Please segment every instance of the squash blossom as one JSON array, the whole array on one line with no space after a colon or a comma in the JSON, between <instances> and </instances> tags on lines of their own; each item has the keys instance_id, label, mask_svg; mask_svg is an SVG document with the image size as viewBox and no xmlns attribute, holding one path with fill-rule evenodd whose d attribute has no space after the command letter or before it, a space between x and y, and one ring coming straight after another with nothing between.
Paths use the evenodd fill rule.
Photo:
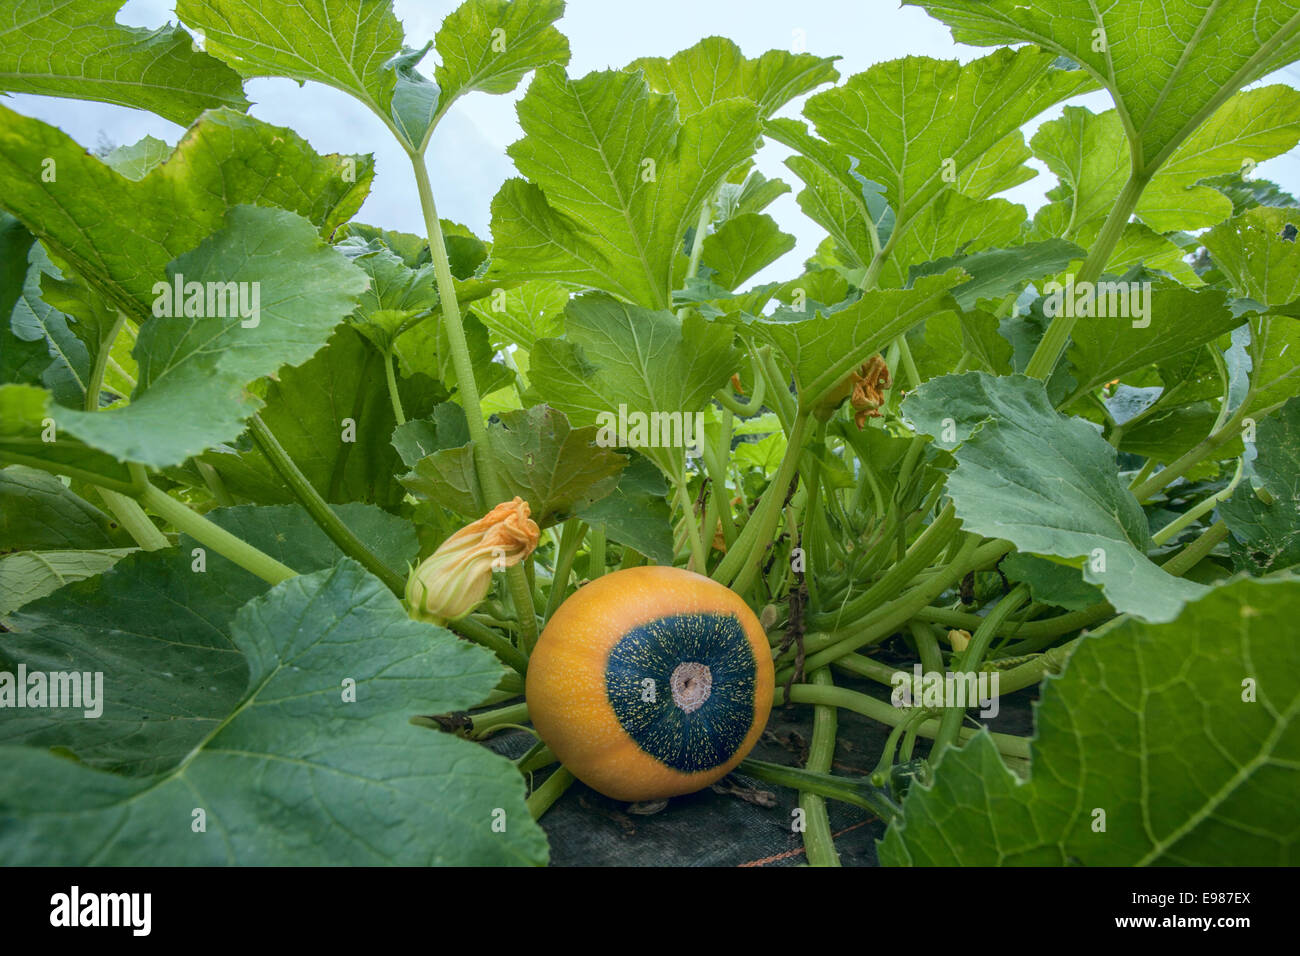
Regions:
<instances>
[{"instance_id":1,"label":"squash blossom","mask_svg":"<svg viewBox=\"0 0 1300 956\"><path fill-rule=\"evenodd\" d=\"M883 358L877 354L847 375L836 387L814 410L818 420L827 421L847 397L855 413L855 423L860 430L868 417L880 417L879 407L884 403L884 391L892 386L892 379L888 366Z\"/></svg>"},{"instance_id":2,"label":"squash blossom","mask_svg":"<svg viewBox=\"0 0 1300 956\"><path fill-rule=\"evenodd\" d=\"M411 617L440 624L465 616L485 598L490 587L492 571L505 569L526 559L539 543L540 529L530 516L530 505L517 495L512 501L499 504L483 517L460 529L448 538L409 575L406 590L406 602Z\"/></svg>"}]
</instances>

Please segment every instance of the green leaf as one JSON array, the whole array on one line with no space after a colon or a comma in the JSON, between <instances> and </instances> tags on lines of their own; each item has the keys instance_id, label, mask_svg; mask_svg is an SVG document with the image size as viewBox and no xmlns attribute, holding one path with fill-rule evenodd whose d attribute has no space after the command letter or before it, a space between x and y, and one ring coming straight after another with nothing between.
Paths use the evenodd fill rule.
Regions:
<instances>
[{"instance_id":1,"label":"green leaf","mask_svg":"<svg viewBox=\"0 0 1300 956\"><path fill-rule=\"evenodd\" d=\"M50 389L56 401L79 408L83 406L90 371L91 355L86 342L77 334L76 323L69 323L68 317L43 298L42 286L60 274L39 243L31 247L27 260L30 264L20 297L12 310L10 325L13 335L23 342L39 343L46 357L43 362L34 362L32 366L44 365L37 380ZM88 337L95 342L98 351L98 330Z\"/></svg>"},{"instance_id":2,"label":"green leaf","mask_svg":"<svg viewBox=\"0 0 1300 956\"><path fill-rule=\"evenodd\" d=\"M566 339L539 339L531 355L530 377L535 390L548 403L564 412L575 425L606 424L620 415L620 405L630 414L675 416L684 434L693 417L708 405L714 392L725 384L739 363L740 352L732 346L732 331L691 314L681 321L674 314L627 305L602 294L587 294L573 299L565 310ZM683 446L661 445L657 447L642 446L638 449L675 481L683 474L685 455Z\"/></svg>"},{"instance_id":3,"label":"green leaf","mask_svg":"<svg viewBox=\"0 0 1300 956\"><path fill-rule=\"evenodd\" d=\"M365 502L392 509L400 505L405 492L393 475L399 469L398 455L390 442L396 423L383 372L384 357L351 328L338 328L324 348L300 367L284 369L268 386L261 418L314 488L330 503ZM291 503L294 499L280 477L258 449L221 446L208 451L202 459L215 468L232 497L262 504ZM399 379L398 387L404 408L411 415L422 414L446 393L425 376Z\"/></svg>"},{"instance_id":4,"label":"green leaf","mask_svg":"<svg viewBox=\"0 0 1300 956\"><path fill-rule=\"evenodd\" d=\"M1284 638L1300 609L1300 582L1243 579L1211 591L1171 623L1151 624L1131 619L1085 638L1072 654L1062 677L1047 680L1036 713L1036 736L1031 744L1032 779L1023 784L1006 768L986 733L944 753L930 786L913 786L904 801L902 822L892 825L878 849L883 865L1084 865L1088 866L1181 865L1284 865L1294 858L1296 837L1292 808L1300 741L1295 718L1300 706L1300 645ZM1255 681L1255 696L1244 697L1243 680ZM1105 811L1105 831L1096 828L1097 808Z\"/></svg>"},{"instance_id":5,"label":"green leaf","mask_svg":"<svg viewBox=\"0 0 1300 956\"><path fill-rule=\"evenodd\" d=\"M1078 385L1074 395L1083 395L1105 383L1151 364L1166 361L1177 355L1197 349L1243 323L1227 306L1225 293L1217 290L1192 290L1176 284L1163 283L1151 289L1149 297L1143 292L1128 296L1128 282L1116 281L1110 289L1104 279L1096 283L1096 301L1099 307L1104 295L1107 299L1106 315L1089 317L1075 324L1069 356ZM1144 317L1134 318L1131 309L1139 295L1143 300ZM1131 313L1125 317L1122 301L1128 297Z\"/></svg>"},{"instance_id":6,"label":"green leaf","mask_svg":"<svg viewBox=\"0 0 1300 956\"><path fill-rule=\"evenodd\" d=\"M1300 300L1300 257L1295 236L1287 240L1288 228L1300 226L1300 210L1260 206L1252 209L1238 217L1222 223L1204 235L1201 240L1210 251L1216 264L1225 274L1237 292L1266 306L1282 306Z\"/></svg>"},{"instance_id":7,"label":"green leaf","mask_svg":"<svg viewBox=\"0 0 1300 956\"><path fill-rule=\"evenodd\" d=\"M97 575L109 569L118 561L136 549L130 548L102 550L17 551L0 557L0 617L4 617L35 600L45 596L70 583Z\"/></svg>"},{"instance_id":8,"label":"green leaf","mask_svg":"<svg viewBox=\"0 0 1300 956\"><path fill-rule=\"evenodd\" d=\"M528 181L508 179L493 201L494 260L487 275L550 279L601 289L644 307L667 308L686 266L681 240L729 173L752 157L760 131L755 106L742 100L725 100L679 122L674 97L651 92L640 74L604 72L573 80L557 67L541 68L517 108L525 136L507 150Z\"/></svg>"},{"instance_id":9,"label":"green leaf","mask_svg":"<svg viewBox=\"0 0 1300 956\"><path fill-rule=\"evenodd\" d=\"M636 550L658 564L672 566L674 559L672 513L665 499L669 489L662 474L650 460L632 451L629 463L619 476L617 485L611 493L579 509L576 516L594 528L603 529L609 539Z\"/></svg>"},{"instance_id":10,"label":"green leaf","mask_svg":"<svg viewBox=\"0 0 1300 956\"><path fill-rule=\"evenodd\" d=\"M1010 581L1028 583L1033 601L1065 608L1069 610L1081 610L1094 606L1103 600L1102 592L1096 587L1084 581L1079 568L1049 560L1036 555L1017 552L1007 555L998 566Z\"/></svg>"},{"instance_id":11,"label":"green leaf","mask_svg":"<svg viewBox=\"0 0 1300 956\"><path fill-rule=\"evenodd\" d=\"M980 311L940 313L930 317L907 333L907 341L922 381L949 373L969 351L972 358L972 368L985 370L995 374L1011 373L1012 345L998 333L999 321L988 313Z\"/></svg>"},{"instance_id":12,"label":"green leaf","mask_svg":"<svg viewBox=\"0 0 1300 956\"><path fill-rule=\"evenodd\" d=\"M371 157L318 156L298 134L227 110L209 111L182 139L168 161L153 168L139 182L126 179L56 128L0 107L0 204L23 222L61 260L67 263L113 306L138 322L151 314L154 283L164 279L167 265L223 226L227 211L240 204L279 207L306 217L326 237L361 206L374 171ZM55 163L58 178L48 183L31 174L47 157Z\"/></svg>"},{"instance_id":13,"label":"green leaf","mask_svg":"<svg viewBox=\"0 0 1300 956\"><path fill-rule=\"evenodd\" d=\"M1250 391L1246 402L1246 413L1261 416L1283 404L1300 390L1300 319L1286 315L1264 315L1251 319L1250 355L1253 367L1250 376Z\"/></svg>"},{"instance_id":14,"label":"green leaf","mask_svg":"<svg viewBox=\"0 0 1300 956\"><path fill-rule=\"evenodd\" d=\"M564 14L564 0L467 0L443 21L435 40L441 63L434 75L442 92L438 112L443 115L454 100L474 90L495 94L512 92L527 72L550 65L566 65L570 59L568 41L552 24Z\"/></svg>"},{"instance_id":15,"label":"green leaf","mask_svg":"<svg viewBox=\"0 0 1300 956\"><path fill-rule=\"evenodd\" d=\"M610 493L618 483L618 476L627 464L627 458L598 443L596 427L571 428L565 414L543 404L530 409L506 412L488 426L488 442L509 496L519 496L529 503L533 520L542 528L569 519L574 513ZM406 487L459 512L466 517L479 517L495 504L479 500L478 483L470 446L437 451L415 463L412 472L401 479Z\"/></svg>"},{"instance_id":16,"label":"green leaf","mask_svg":"<svg viewBox=\"0 0 1300 956\"><path fill-rule=\"evenodd\" d=\"M1300 563L1300 398L1291 398L1277 413L1258 423L1255 445L1256 456L1247 467L1246 475L1229 500L1220 505L1219 512L1231 532L1230 549L1236 567L1261 576Z\"/></svg>"},{"instance_id":17,"label":"green leaf","mask_svg":"<svg viewBox=\"0 0 1300 956\"><path fill-rule=\"evenodd\" d=\"M793 367L801 405L809 410L836 389L849 373L894 339L927 318L953 309L949 292L964 276L960 270L952 269L941 275L922 278L910 289L871 290L855 302L837 311L819 311L814 318L801 321L775 321L756 323L753 327L782 353Z\"/></svg>"},{"instance_id":18,"label":"green leaf","mask_svg":"<svg viewBox=\"0 0 1300 956\"><path fill-rule=\"evenodd\" d=\"M948 257L931 261L909 269L909 284L920 276L940 274L957 265L970 276L969 280L952 289L952 297L962 309L971 309L979 299L999 298L1018 290L1022 282L1060 272L1073 260L1085 257L1085 251L1072 243L1057 238L1003 249L989 249L967 255Z\"/></svg>"},{"instance_id":19,"label":"green leaf","mask_svg":"<svg viewBox=\"0 0 1300 956\"><path fill-rule=\"evenodd\" d=\"M128 179L135 181L141 180L154 168L165 161L172 155L174 148L165 141L147 135L133 144L118 146L102 157L103 162Z\"/></svg>"},{"instance_id":20,"label":"green leaf","mask_svg":"<svg viewBox=\"0 0 1300 956\"><path fill-rule=\"evenodd\" d=\"M425 623L413 621L382 584L346 558L332 569L289 580L241 608L231 628L231 639L248 661L249 682L237 705L178 767L153 779L134 780L98 771L31 748L4 748L0 805L0 849L8 862L224 864L389 864L544 863L546 840L523 804L523 782L511 762L469 741L411 727L405 717L414 710L437 713L473 706L495 686L503 670L492 654ZM495 809L504 809L509 829L502 835L491 826ZM191 831L194 807L205 810L206 831ZM340 689L347 678L355 682L354 703Z\"/></svg>"},{"instance_id":21,"label":"green leaf","mask_svg":"<svg viewBox=\"0 0 1300 956\"><path fill-rule=\"evenodd\" d=\"M1292 61L1300 52L1300 2L1281 0L1263 6L1252 0L1234 0L1182 5L1171 11L1166 3L1121 0L1102 6L1090 0L992 0L978 4L945 0L905 0L950 25L956 41L984 46L1031 42L1080 64L1110 92L1126 129L1132 131L1139 168L1149 173L1214 109L1241 88Z\"/></svg>"},{"instance_id":22,"label":"green leaf","mask_svg":"<svg viewBox=\"0 0 1300 956\"><path fill-rule=\"evenodd\" d=\"M646 57L635 60L625 69L643 71L652 89L660 93L671 93L676 97L681 116L685 118L701 112L721 101L736 98L749 99L758 107L760 118L767 119L793 99L827 83L833 83L839 76L834 64L838 57L820 58L808 53L795 54L782 50L769 50L757 59L747 59L731 39L713 36L702 39L694 46L676 53L670 58Z\"/></svg>"},{"instance_id":23,"label":"green leaf","mask_svg":"<svg viewBox=\"0 0 1300 956\"><path fill-rule=\"evenodd\" d=\"M485 304L475 306L474 311L491 332L495 341L516 344L530 353L538 339L557 337L563 333L562 315L570 297L569 291L557 283L545 281L529 281L521 284L515 288L503 290L499 297L494 296Z\"/></svg>"},{"instance_id":24,"label":"green leaf","mask_svg":"<svg viewBox=\"0 0 1300 956\"><path fill-rule=\"evenodd\" d=\"M703 240L703 263L715 270L714 282L729 290L736 289L758 272L795 248L795 237L781 231L775 220L765 214L745 213L729 219Z\"/></svg>"},{"instance_id":25,"label":"green leaf","mask_svg":"<svg viewBox=\"0 0 1300 956\"><path fill-rule=\"evenodd\" d=\"M1232 200L1203 182L1287 152L1300 138L1300 93L1286 86L1276 85L1237 93L1175 148L1144 188L1136 208L1136 216L1157 233L1199 228L1216 224L1232 215ZM1088 243L1096 236L1130 175L1131 157L1121 114L1114 109L1097 115L1082 107L1066 107L1063 117L1042 125L1033 139L1034 152L1060 178L1060 185L1048 194L1055 202L1035 215L1041 226L1049 220L1066 222L1065 237Z\"/></svg>"},{"instance_id":26,"label":"green leaf","mask_svg":"<svg viewBox=\"0 0 1300 956\"><path fill-rule=\"evenodd\" d=\"M21 466L11 466L0 470L0 551L96 550L110 548L127 543L113 528L112 519L69 489L60 479L48 473Z\"/></svg>"},{"instance_id":27,"label":"green leaf","mask_svg":"<svg viewBox=\"0 0 1300 956\"><path fill-rule=\"evenodd\" d=\"M333 327L355 307L356 296L365 289L365 275L321 242L313 225L290 212L242 205L231 210L225 227L168 267L170 315L155 315L143 323L134 352L141 373L129 406L91 413L61 409L54 416L59 426L94 447L122 459L160 467L176 464L221 442L232 441L243 431L245 419L263 404L245 385L284 366L302 364L323 345ZM239 305L256 305L247 318L231 305L216 310L218 315L188 315L192 282L209 289L199 309L207 314L215 297L207 283L222 283L237 290ZM179 275L186 286L183 303L171 294Z\"/></svg>"},{"instance_id":28,"label":"green leaf","mask_svg":"<svg viewBox=\"0 0 1300 956\"><path fill-rule=\"evenodd\" d=\"M370 282L349 322L382 352L389 352L403 326L437 307L439 300L432 264L409 268L400 256L376 239L365 241L358 238L347 238L334 246L369 276Z\"/></svg>"},{"instance_id":29,"label":"green leaf","mask_svg":"<svg viewBox=\"0 0 1300 956\"><path fill-rule=\"evenodd\" d=\"M171 24L154 30L118 25L115 17L125 0L78 0L74 3L51 3L46 0L13 0L0 24L0 90L91 100L148 110L181 125L189 125L206 109L229 107L242 111L248 107L239 75L201 50L181 27Z\"/></svg>"},{"instance_id":30,"label":"green leaf","mask_svg":"<svg viewBox=\"0 0 1300 956\"><path fill-rule=\"evenodd\" d=\"M1135 214L1157 232L1193 229L1217 224L1232 215L1232 201L1217 190L1202 184L1203 180L1236 171L1290 151L1300 140L1300 92L1286 85L1273 85L1237 93L1172 152L1143 192Z\"/></svg>"},{"instance_id":31,"label":"green leaf","mask_svg":"<svg viewBox=\"0 0 1300 956\"><path fill-rule=\"evenodd\" d=\"M127 467L109 455L89 447L72 437L61 434L54 420L50 393L44 389L24 384L0 384L0 455L9 463L51 466L62 473L81 478L90 476L129 488L133 483Z\"/></svg>"},{"instance_id":32,"label":"green leaf","mask_svg":"<svg viewBox=\"0 0 1300 956\"><path fill-rule=\"evenodd\" d=\"M413 468L417 462L441 450L461 447L470 441L467 418L462 408L451 401L437 404L429 418L409 420L395 429L392 435L392 443L407 468Z\"/></svg>"},{"instance_id":33,"label":"green leaf","mask_svg":"<svg viewBox=\"0 0 1300 956\"><path fill-rule=\"evenodd\" d=\"M105 673L102 717L86 721L81 711L50 709L0 710L0 742L65 749L89 766L144 777L174 768L236 705L247 684L247 665L229 637L231 623L241 605L268 590L268 584L182 534L176 549L134 553L98 578L73 584L45 599L29 604L5 623L13 630L0 645L0 658L11 673L21 662L31 671L78 669ZM299 506L244 507L211 510L207 518L290 567L306 572L327 568L343 555ZM388 565L401 569L416 556L417 544L410 523L367 506L347 505L333 510Z\"/></svg>"},{"instance_id":34,"label":"green leaf","mask_svg":"<svg viewBox=\"0 0 1300 956\"><path fill-rule=\"evenodd\" d=\"M1093 84L1082 72L1053 69L1054 54L1026 47L1016 51L1002 50L966 64L913 56L881 63L849 78L843 85L810 97L804 110L820 136L841 152L861 159L860 174L881 184L901 226L922 212L933 200L1023 124L1057 102L1088 89Z\"/></svg>"},{"instance_id":35,"label":"green leaf","mask_svg":"<svg viewBox=\"0 0 1300 956\"><path fill-rule=\"evenodd\" d=\"M923 269L926 263L939 262L1003 246L1014 246L1022 242L1026 215L1024 207L1002 199L975 200L952 189L939 194L927 208L913 219L900 236L880 272L882 287L907 287L914 269ZM934 269L922 274L931 274L944 269Z\"/></svg>"},{"instance_id":36,"label":"green leaf","mask_svg":"<svg viewBox=\"0 0 1300 956\"><path fill-rule=\"evenodd\" d=\"M1062 416L1053 409L1041 382L1022 375L995 378L979 371L934 379L906 397L901 410L920 432L941 438L940 447L951 448L958 464L948 477L947 489L966 530L994 538L1008 538L1020 550L1082 563L1084 580L1099 586L1116 609L1152 621L1173 620L1186 602L1201 595L1205 588L1165 573L1145 556L1150 543L1147 520L1138 502L1118 478L1115 451L1087 421Z\"/></svg>"}]
</instances>

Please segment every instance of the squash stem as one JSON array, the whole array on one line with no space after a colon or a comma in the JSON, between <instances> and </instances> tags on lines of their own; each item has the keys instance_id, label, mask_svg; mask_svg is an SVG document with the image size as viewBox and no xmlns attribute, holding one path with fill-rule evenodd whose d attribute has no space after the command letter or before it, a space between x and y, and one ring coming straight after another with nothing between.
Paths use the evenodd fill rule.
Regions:
<instances>
[{"instance_id":1,"label":"squash stem","mask_svg":"<svg viewBox=\"0 0 1300 956\"><path fill-rule=\"evenodd\" d=\"M562 766L552 773L543 784L532 792L526 800L529 812L534 821L539 820L563 794L575 780L574 775L566 768Z\"/></svg>"},{"instance_id":2,"label":"squash stem","mask_svg":"<svg viewBox=\"0 0 1300 956\"><path fill-rule=\"evenodd\" d=\"M492 651L506 664L520 675L526 674L528 658L506 638L485 625L469 617L464 617L451 622L446 626L461 636Z\"/></svg>"},{"instance_id":3,"label":"squash stem","mask_svg":"<svg viewBox=\"0 0 1300 956\"><path fill-rule=\"evenodd\" d=\"M345 555L355 560L377 577L400 599L405 595L405 579L389 567L360 540L332 509L299 468L256 412L249 420L249 432L255 443L273 469L285 483L314 521Z\"/></svg>"},{"instance_id":4,"label":"squash stem","mask_svg":"<svg viewBox=\"0 0 1300 956\"><path fill-rule=\"evenodd\" d=\"M802 769L749 758L741 762L736 771L764 782L813 793L869 810L885 822L892 821L901 811L884 792L865 781Z\"/></svg>"},{"instance_id":5,"label":"squash stem","mask_svg":"<svg viewBox=\"0 0 1300 956\"><path fill-rule=\"evenodd\" d=\"M809 864L813 866L840 866L840 860L835 848L824 796L809 791L800 790L799 805L803 811L805 828L803 838ZM816 705L814 709L814 723L806 769L818 773L829 773L832 767L837 725L837 714L834 706ZM823 687L834 687L828 668L822 668L811 675L812 684Z\"/></svg>"}]
</instances>

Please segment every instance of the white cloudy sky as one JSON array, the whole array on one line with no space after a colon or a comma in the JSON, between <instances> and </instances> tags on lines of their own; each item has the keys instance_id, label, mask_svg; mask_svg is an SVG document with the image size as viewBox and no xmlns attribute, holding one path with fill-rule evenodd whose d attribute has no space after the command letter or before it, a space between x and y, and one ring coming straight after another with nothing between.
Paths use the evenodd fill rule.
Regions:
<instances>
[{"instance_id":1,"label":"white cloudy sky","mask_svg":"<svg viewBox=\"0 0 1300 956\"><path fill-rule=\"evenodd\" d=\"M559 27L571 39L571 74L622 66L641 55L670 55L709 35L729 36L751 57L771 48L789 48L796 31L802 31L808 51L821 55L839 55L842 77L861 71L874 63L912 53L967 60L989 51L954 44L946 27L915 7L899 7L889 0L571 0ZM374 152L378 169L374 187L358 218L392 229L423 233L410 165L385 129L366 109L343 93L312 83L301 87L289 80L261 79L245 84L255 117L295 129L320 152ZM483 237L488 235L490 201L502 182L514 172L504 148L521 135L514 115L514 96L474 94L461 100L444 120L427 157L441 216L466 224ZM90 102L21 95L7 100L13 108L60 127L90 149L104 142L123 145L150 134L175 144L182 128L149 113ZM791 194L780 199L768 210L799 240L795 251L757 277L755 281L789 277L823 237L820 229L802 216ZM460 0L394 0L394 9L405 28L409 46L418 47L432 37L442 19ZM172 0L128 0L118 17L120 23L153 28L175 18ZM1300 156L1295 152L1260 165L1256 174L1274 179L1293 193L1300 192ZM1006 195L1034 209L1056 180L1045 171ZM798 181L780 162L789 151L771 143L759 153L759 168L768 176L781 176L798 190ZM1093 93L1076 101L1099 111L1110 107L1105 93ZM1300 85L1300 68L1293 66L1270 79ZM798 101L785 111L797 116Z\"/></svg>"}]
</instances>

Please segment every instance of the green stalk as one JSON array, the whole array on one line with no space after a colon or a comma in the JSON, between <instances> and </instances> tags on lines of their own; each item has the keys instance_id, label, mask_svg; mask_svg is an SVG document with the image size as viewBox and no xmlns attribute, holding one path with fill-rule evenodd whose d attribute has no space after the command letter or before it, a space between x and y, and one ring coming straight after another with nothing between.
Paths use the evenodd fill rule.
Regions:
<instances>
[{"instance_id":1,"label":"green stalk","mask_svg":"<svg viewBox=\"0 0 1300 956\"><path fill-rule=\"evenodd\" d=\"M439 296L444 328L447 335L461 400L466 414L478 479L483 497L492 505L508 500L505 489L498 475L489 444L478 391L459 306L455 282L451 272L444 239L425 162L422 153L408 150L416 180ZM512 565L506 570L508 587L521 630L521 646L529 652L537 639L536 610L524 569L518 565Z\"/></svg>"},{"instance_id":2,"label":"green stalk","mask_svg":"<svg viewBox=\"0 0 1300 956\"><path fill-rule=\"evenodd\" d=\"M1060 636L1091 625L1114 614L1114 610L1106 601L1090 607L1041 620L1021 622L1007 621L999 628L999 636L1028 640L1045 639L1049 642ZM983 623L984 618L978 615L937 607L924 607L916 615L916 619L938 624L948 628L957 628L973 632Z\"/></svg>"},{"instance_id":3,"label":"green stalk","mask_svg":"<svg viewBox=\"0 0 1300 956\"><path fill-rule=\"evenodd\" d=\"M99 399L112 346L126 320L126 314L119 310L113 324L100 340L99 347L87 381L84 399L84 409L89 412L97 411L99 407Z\"/></svg>"},{"instance_id":4,"label":"green stalk","mask_svg":"<svg viewBox=\"0 0 1300 956\"><path fill-rule=\"evenodd\" d=\"M811 866L840 866L840 861L835 848L824 797L813 792L800 790L799 804L804 813L805 829L803 839L808 861ZM805 770L818 773L829 773L832 767L838 716L834 707L818 704L814 709L813 731ZM823 687L834 687L830 672L824 668L812 674L810 678L812 684Z\"/></svg>"},{"instance_id":5,"label":"green stalk","mask_svg":"<svg viewBox=\"0 0 1300 956\"><path fill-rule=\"evenodd\" d=\"M541 786L532 792L526 799L526 804L533 820L539 820L563 794L575 780L572 774L567 768L561 766L554 771Z\"/></svg>"},{"instance_id":6,"label":"green stalk","mask_svg":"<svg viewBox=\"0 0 1300 956\"><path fill-rule=\"evenodd\" d=\"M314 521L340 549L347 556L355 560L377 577L399 598L405 598L405 579L391 569L356 536L329 506L297 466L256 412L249 420L249 432L255 443L274 470L285 483Z\"/></svg>"},{"instance_id":7,"label":"green stalk","mask_svg":"<svg viewBox=\"0 0 1300 956\"><path fill-rule=\"evenodd\" d=\"M105 505L121 525L143 550L154 551L170 548L170 542L148 517L134 498L99 485L98 490ZM99 347L87 381L82 407L88 412L97 412L99 408L99 398L112 345L125 324L126 316L119 310L113 324L100 341Z\"/></svg>"},{"instance_id":8,"label":"green stalk","mask_svg":"<svg viewBox=\"0 0 1300 956\"><path fill-rule=\"evenodd\" d=\"M1215 494L1208 497L1153 534L1151 538L1153 544L1159 546L1173 538L1186 528L1208 513L1233 494L1241 479L1244 471L1244 458L1239 458L1234 476L1228 485Z\"/></svg>"},{"instance_id":9,"label":"green stalk","mask_svg":"<svg viewBox=\"0 0 1300 956\"><path fill-rule=\"evenodd\" d=\"M727 469L723 463L730 448L733 417L731 412L724 411L722 419L722 427L718 449L704 441L701 448L705 469L712 485L715 501L721 495L717 510L722 527L724 540L729 551L737 538L737 532L726 485Z\"/></svg>"},{"instance_id":10,"label":"green stalk","mask_svg":"<svg viewBox=\"0 0 1300 956\"><path fill-rule=\"evenodd\" d=\"M577 552L587 531L587 524L576 518L570 518L563 525L557 551L556 563L552 581L551 589L545 609L545 620L549 622L565 596L569 579Z\"/></svg>"},{"instance_id":11,"label":"green stalk","mask_svg":"<svg viewBox=\"0 0 1300 956\"><path fill-rule=\"evenodd\" d=\"M1075 283L1092 282L1101 276L1132 214L1149 179L1149 175L1142 174L1135 166L1075 279ZM1044 380L1050 376L1066 346L1077 317L1066 313L1074 310L1069 309L1054 317L1026 367L1026 375Z\"/></svg>"},{"instance_id":12,"label":"green stalk","mask_svg":"<svg viewBox=\"0 0 1300 956\"><path fill-rule=\"evenodd\" d=\"M587 574L588 581L594 580L605 573L606 559L606 535L603 527L594 526L590 529Z\"/></svg>"},{"instance_id":13,"label":"green stalk","mask_svg":"<svg viewBox=\"0 0 1300 956\"><path fill-rule=\"evenodd\" d=\"M172 525L205 546L217 552L251 573L274 585L297 575L297 572L240 539L149 484L139 496L140 503L162 517Z\"/></svg>"},{"instance_id":14,"label":"green stalk","mask_svg":"<svg viewBox=\"0 0 1300 956\"><path fill-rule=\"evenodd\" d=\"M861 595L845 603L836 612L821 612L809 616L808 623L811 628L821 630L837 628L843 622L863 617L879 607L888 596L897 594L918 573L929 566L960 530L960 522L955 515L955 506L950 502L910 547L901 560L894 564L884 576Z\"/></svg>"},{"instance_id":15,"label":"green stalk","mask_svg":"<svg viewBox=\"0 0 1300 956\"><path fill-rule=\"evenodd\" d=\"M397 425L405 424L406 420L398 389L394 365L395 358L390 349L384 353L384 359L386 378L390 400Z\"/></svg>"},{"instance_id":16,"label":"green stalk","mask_svg":"<svg viewBox=\"0 0 1300 956\"><path fill-rule=\"evenodd\" d=\"M807 672L826 665L859 648L886 638L909 620L932 600L955 583L976 564L974 560L977 552L978 538L972 535L967 539L953 564L924 584L895 598L872 613L869 618L830 636L833 643L808 657L804 665Z\"/></svg>"},{"instance_id":17,"label":"green stalk","mask_svg":"<svg viewBox=\"0 0 1300 956\"><path fill-rule=\"evenodd\" d=\"M519 702L477 714L469 714L472 725L470 736L479 740L506 725L515 725L520 724L529 719L527 702Z\"/></svg>"},{"instance_id":18,"label":"green stalk","mask_svg":"<svg viewBox=\"0 0 1300 956\"><path fill-rule=\"evenodd\" d=\"M846 709L892 727L912 718L912 709L895 707L890 703L861 693L838 687L823 687L807 684L796 684L791 687L789 700L794 703L822 704ZM996 748L1005 755L1029 759L1029 738L1000 733L989 733ZM923 722L917 730L921 737L932 738L938 733L940 721L935 717ZM978 732L971 728L962 728L958 737L964 741ZM774 706L785 702L784 690L778 686L775 693Z\"/></svg>"},{"instance_id":19,"label":"green stalk","mask_svg":"<svg viewBox=\"0 0 1300 956\"><path fill-rule=\"evenodd\" d=\"M1131 491L1140 502L1145 502L1193 467L1219 447L1239 435L1241 422L1245 419L1249 401L1249 395L1239 409L1219 428L1173 462L1149 477Z\"/></svg>"},{"instance_id":20,"label":"green stalk","mask_svg":"<svg viewBox=\"0 0 1300 956\"><path fill-rule=\"evenodd\" d=\"M977 628L959 662L954 663L953 672L974 673L981 665L996 631L1029 597L1029 587L1021 582L987 614L982 624ZM944 711L930 756L931 763L935 763L945 749L953 744L964 719L965 708L951 707Z\"/></svg>"},{"instance_id":21,"label":"green stalk","mask_svg":"<svg viewBox=\"0 0 1300 956\"><path fill-rule=\"evenodd\" d=\"M864 781L827 774L817 773L806 770L749 758L736 767L738 772L775 785L817 794L823 797L851 804L870 811L886 822L892 821L901 811L884 792Z\"/></svg>"},{"instance_id":22,"label":"green stalk","mask_svg":"<svg viewBox=\"0 0 1300 956\"><path fill-rule=\"evenodd\" d=\"M506 638L498 634L479 622L469 617L464 617L451 622L446 626L463 637L492 651L505 663L521 675L527 672L528 658Z\"/></svg>"},{"instance_id":23,"label":"green stalk","mask_svg":"<svg viewBox=\"0 0 1300 956\"><path fill-rule=\"evenodd\" d=\"M1207 556L1216 546L1228 537L1228 528L1221 518L1208 528L1196 539L1190 543L1180 552L1160 567L1169 573L1181 577Z\"/></svg>"},{"instance_id":24,"label":"green stalk","mask_svg":"<svg viewBox=\"0 0 1300 956\"><path fill-rule=\"evenodd\" d=\"M757 507L744 527L734 547L729 550L712 574L712 578L740 593L745 592L753 584L767 546L776 530L787 491L796 471L808 422L808 413L800 411L796 416L788 440L786 451L775 475L764 492Z\"/></svg>"},{"instance_id":25,"label":"green stalk","mask_svg":"<svg viewBox=\"0 0 1300 956\"><path fill-rule=\"evenodd\" d=\"M707 559L698 521L694 512L694 506L686 486L685 477L680 477L673 482L679 507L682 511L686 534L694 570L701 574L707 574Z\"/></svg>"},{"instance_id":26,"label":"green stalk","mask_svg":"<svg viewBox=\"0 0 1300 956\"><path fill-rule=\"evenodd\" d=\"M135 499L103 487L99 487L98 491L104 503L119 523L142 549L148 551L162 550L172 546L170 542L148 517Z\"/></svg>"}]
</instances>

